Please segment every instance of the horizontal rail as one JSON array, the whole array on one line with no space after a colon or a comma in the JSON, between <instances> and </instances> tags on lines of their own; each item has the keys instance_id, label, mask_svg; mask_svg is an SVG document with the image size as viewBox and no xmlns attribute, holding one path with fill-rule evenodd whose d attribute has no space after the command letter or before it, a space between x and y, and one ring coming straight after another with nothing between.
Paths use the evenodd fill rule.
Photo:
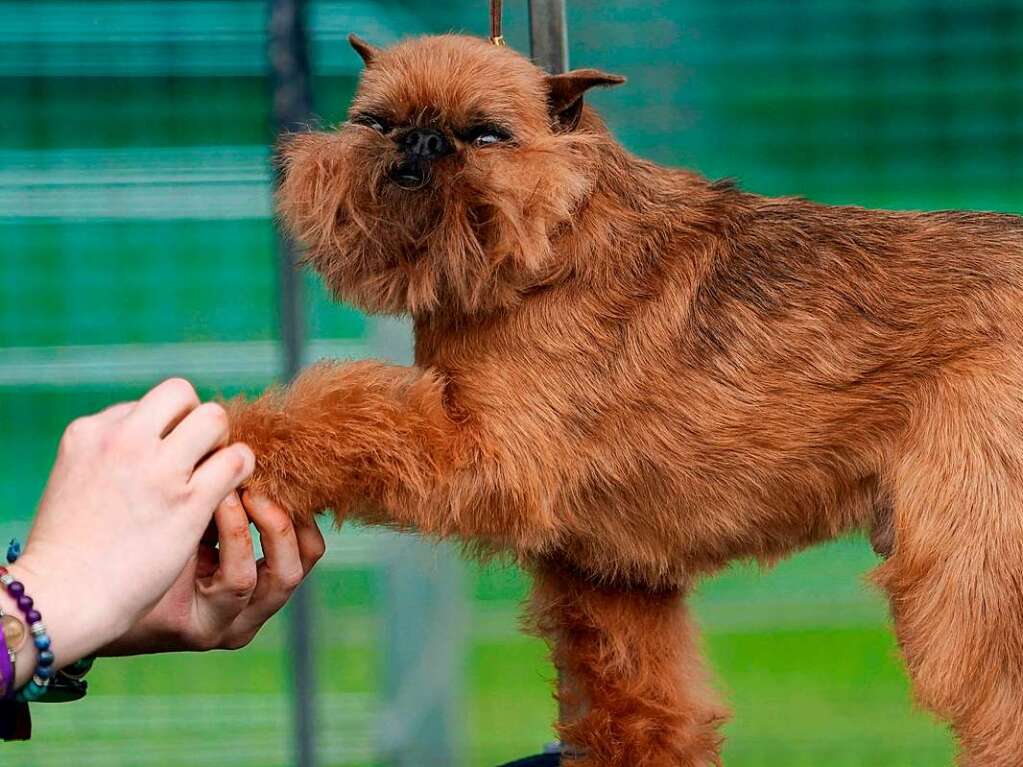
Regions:
<instances>
[{"instance_id":1,"label":"horizontal rail","mask_svg":"<svg viewBox=\"0 0 1023 767\"><path fill-rule=\"evenodd\" d=\"M270 340L239 342L190 342L172 343L0 348L0 387L136 384L149 385L163 378L181 376L200 386L224 386L264 384L276 378L280 370L282 350L279 342ZM372 347L360 340L311 340L305 354L305 362L321 359L357 359L372 356Z\"/></svg>"},{"instance_id":2,"label":"horizontal rail","mask_svg":"<svg viewBox=\"0 0 1023 767\"><path fill-rule=\"evenodd\" d=\"M267 73L265 3L257 0L180 2L176 0L125 3L100 0L96 2L0 2L0 76L29 77L144 77L167 76L190 77L261 77ZM396 4L351 0L310 3L312 46L319 74L357 76L363 65L343 41L353 30L378 44L389 44L402 35L425 31L419 18Z\"/></svg>"}]
</instances>

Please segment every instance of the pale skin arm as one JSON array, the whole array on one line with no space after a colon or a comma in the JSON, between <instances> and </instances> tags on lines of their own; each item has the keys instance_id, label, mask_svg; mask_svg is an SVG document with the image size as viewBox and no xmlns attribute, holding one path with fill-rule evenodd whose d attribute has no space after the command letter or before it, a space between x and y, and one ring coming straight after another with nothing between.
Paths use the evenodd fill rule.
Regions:
<instances>
[{"instance_id":1,"label":"pale skin arm","mask_svg":"<svg viewBox=\"0 0 1023 767\"><path fill-rule=\"evenodd\" d=\"M62 439L57 459L22 556L10 569L36 603L50 632L58 668L99 651L120 654L242 646L274 614L322 552L323 544L316 527L294 528L285 512L264 499L247 496L240 504L235 492L252 473L255 458L245 444L227 444L227 418L220 405L201 404L190 384L177 378L159 385L136 403L123 403L71 424ZM16 685L27 683L35 663L34 647L19 652ZM250 514L259 531L266 556L259 564L254 561L246 516ZM222 541L219 553L200 543L212 520ZM21 616L11 599L0 592L0 603L7 612Z\"/></svg>"}]
</instances>

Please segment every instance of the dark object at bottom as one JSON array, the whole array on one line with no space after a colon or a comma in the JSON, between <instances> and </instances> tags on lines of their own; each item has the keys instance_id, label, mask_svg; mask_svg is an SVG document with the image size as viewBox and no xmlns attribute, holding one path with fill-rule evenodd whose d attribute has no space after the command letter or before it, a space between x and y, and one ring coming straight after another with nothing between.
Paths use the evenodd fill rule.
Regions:
<instances>
[{"instance_id":1,"label":"dark object at bottom","mask_svg":"<svg viewBox=\"0 0 1023 767\"><path fill-rule=\"evenodd\" d=\"M501 767L559 767L560 763L560 754L556 753L548 753L526 758L512 762Z\"/></svg>"},{"instance_id":2,"label":"dark object at bottom","mask_svg":"<svg viewBox=\"0 0 1023 767\"><path fill-rule=\"evenodd\" d=\"M28 704L3 699L0 703L0 741L22 741L31 739L32 724Z\"/></svg>"}]
</instances>

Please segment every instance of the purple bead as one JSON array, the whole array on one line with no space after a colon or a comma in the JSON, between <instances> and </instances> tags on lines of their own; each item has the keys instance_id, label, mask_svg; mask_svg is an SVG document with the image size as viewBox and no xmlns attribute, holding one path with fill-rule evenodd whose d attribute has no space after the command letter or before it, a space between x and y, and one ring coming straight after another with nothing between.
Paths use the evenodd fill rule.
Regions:
<instances>
[{"instance_id":1,"label":"purple bead","mask_svg":"<svg viewBox=\"0 0 1023 767\"><path fill-rule=\"evenodd\" d=\"M41 621L42 617L40 613L36 610L32 609L25 613L25 617L30 626L35 623Z\"/></svg>"},{"instance_id":2,"label":"purple bead","mask_svg":"<svg viewBox=\"0 0 1023 767\"><path fill-rule=\"evenodd\" d=\"M23 613L28 611L32 608L34 603L32 598L26 595L21 595L17 600L17 604L19 608Z\"/></svg>"},{"instance_id":3,"label":"purple bead","mask_svg":"<svg viewBox=\"0 0 1023 767\"><path fill-rule=\"evenodd\" d=\"M19 581L12 581L7 588L8 594L13 598L17 598L23 595L25 590L24 585Z\"/></svg>"}]
</instances>

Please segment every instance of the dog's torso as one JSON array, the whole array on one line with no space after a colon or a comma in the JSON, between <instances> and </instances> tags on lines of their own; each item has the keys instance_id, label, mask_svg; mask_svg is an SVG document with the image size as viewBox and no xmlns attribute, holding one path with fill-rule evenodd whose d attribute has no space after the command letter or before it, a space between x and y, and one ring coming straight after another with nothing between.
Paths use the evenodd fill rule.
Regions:
<instances>
[{"instance_id":1,"label":"dog's torso","mask_svg":"<svg viewBox=\"0 0 1023 767\"><path fill-rule=\"evenodd\" d=\"M677 218L636 216L632 232L601 211L600 221L577 221L576 232L603 242L613 263L532 293L512 310L469 323L417 322L417 362L446 376L452 410L474 420L467 432L503 451L488 462L491 471L536 476L536 495L499 502L530 504L549 535L535 542L538 554L556 550L596 574L655 584L678 583L737 558L775 559L797 548L855 528L871 528L885 501L885 468L906 424L936 379L1004 374L1006 355L1017 357L1023 317L1023 219L1007 215L960 213L916 214L821 206L797 199L769 199L736 191L726 184L697 188L705 212L680 203ZM661 181L692 199L694 177L662 171Z\"/></svg>"}]
</instances>

